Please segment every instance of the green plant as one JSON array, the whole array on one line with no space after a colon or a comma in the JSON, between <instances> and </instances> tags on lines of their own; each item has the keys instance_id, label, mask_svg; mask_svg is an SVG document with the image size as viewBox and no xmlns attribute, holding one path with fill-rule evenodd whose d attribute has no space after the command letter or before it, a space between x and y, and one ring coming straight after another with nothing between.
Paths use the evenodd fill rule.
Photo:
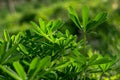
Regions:
<instances>
[{"instance_id":1,"label":"green plant","mask_svg":"<svg viewBox=\"0 0 120 80\"><path fill-rule=\"evenodd\" d=\"M114 66L119 59L117 56L111 57L107 54L103 56L98 52L94 52L87 48L87 34L89 34L95 28L106 20L107 14L103 12L99 13L93 20L89 20L89 11L88 7L84 6L82 10L82 24L80 21L77 14L73 8L69 6L68 12L69 10L69 15L71 19L76 25L83 34L83 39L82 39L78 41L77 40L78 37L76 35L70 34L69 30L66 30L64 34L58 29L62 27L63 23L59 20L51 21L47 22L44 20L40 18L38 24L31 22L33 26L30 30L27 30L16 35L17 36L14 35L10 37L8 33L5 30L4 35L5 39L0 42L0 71L1 69L0 75L0 79L3 80L7 79L8 80L14 80L12 79L19 80L93 80L93 79L97 80L101 80L105 77L104 74L109 74L109 71L114 71L119 66Z\"/></svg>"}]
</instances>

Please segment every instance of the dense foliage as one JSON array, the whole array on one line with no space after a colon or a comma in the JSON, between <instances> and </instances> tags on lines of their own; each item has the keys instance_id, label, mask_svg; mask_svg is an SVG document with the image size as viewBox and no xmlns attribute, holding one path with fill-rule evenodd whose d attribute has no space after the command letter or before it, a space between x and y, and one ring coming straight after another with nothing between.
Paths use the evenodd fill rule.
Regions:
<instances>
[{"instance_id":1,"label":"dense foliage","mask_svg":"<svg viewBox=\"0 0 120 80\"><path fill-rule=\"evenodd\" d=\"M69 32L69 30L65 30L65 32L61 32L60 28L62 28L64 24L60 20L56 20L46 21L44 19L40 18L38 22L39 23L31 22L32 26L31 28L23 32L18 33L17 35L13 35L9 36L8 32L4 30L4 39L0 41L0 80L94 80L113 79L118 79L120 78L120 74L115 71L120 70L118 62L119 62L119 56L113 55L112 56L108 54L107 53L103 55L91 48L87 36L94 32L93 30L95 29L101 24L106 21L107 17L107 13L105 12L101 12L95 16L95 18L90 19L89 16L89 11L88 7L84 6L82 9L82 23L80 20L75 10L71 7L70 6L68 10L70 18L79 30L80 34L81 32L81 36L79 39L79 36L74 34L74 35Z\"/></svg>"}]
</instances>

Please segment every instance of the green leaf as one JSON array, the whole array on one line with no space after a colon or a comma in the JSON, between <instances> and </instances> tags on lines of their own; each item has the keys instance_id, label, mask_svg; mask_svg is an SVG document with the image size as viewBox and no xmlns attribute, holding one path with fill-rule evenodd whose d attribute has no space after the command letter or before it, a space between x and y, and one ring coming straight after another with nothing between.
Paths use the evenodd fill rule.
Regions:
<instances>
[{"instance_id":1,"label":"green leaf","mask_svg":"<svg viewBox=\"0 0 120 80\"><path fill-rule=\"evenodd\" d=\"M47 31L51 30L52 32L53 21L49 21L46 26Z\"/></svg>"},{"instance_id":2,"label":"green leaf","mask_svg":"<svg viewBox=\"0 0 120 80\"><path fill-rule=\"evenodd\" d=\"M65 31L66 36L69 37L70 33L68 29Z\"/></svg>"},{"instance_id":3,"label":"green leaf","mask_svg":"<svg viewBox=\"0 0 120 80\"><path fill-rule=\"evenodd\" d=\"M9 67L0 65L0 69L5 72L13 78L17 80L22 80L17 74L16 72L15 72L11 69Z\"/></svg>"},{"instance_id":4,"label":"green leaf","mask_svg":"<svg viewBox=\"0 0 120 80\"><path fill-rule=\"evenodd\" d=\"M20 34L22 33L18 33L15 37L15 39L14 43L17 44L20 42L21 36Z\"/></svg>"},{"instance_id":5,"label":"green leaf","mask_svg":"<svg viewBox=\"0 0 120 80\"><path fill-rule=\"evenodd\" d=\"M39 61L38 65L37 63L37 68L35 72L37 72L44 68L46 68L44 67L48 64L46 63L49 63L51 60L50 56L46 56L46 57Z\"/></svg>"},{"instance_id":6,"label":"green leaf","mask_svg":"<svg viewBox=\"0 0 120 80\"><path fill-rule=\"evenodd\" d=\"M101 12L98 14L97 15L94 20L99 22L99 24L100 24L106 20L107 18L107 13L105 12Z\"/></svg>"},{"instance_id":7,"label":"green leaf","mask_svg":"<svg viewBox=\"0 0 120 80\"><path fill-rule=\"evenodd\" d=\"M24 60L22 60L22 63L26 65L26 66L30 66L30 63L28 61Z\"/></svg>"},{"instance_id":8,"label":"green leaf","mask_svg":"<svg viewBox=\"0 0 120 80\"><path fill-rule=\"evenodd\" d=\"M62 23L60 20L56 20L55 22L54 20L51 30L54 31L59 28L61 28L59 27L63 24Z\"/></svg>"},{"instance_id":9,"label":"green leaf","mask_svg":"<svg viewBox=\"0 0 120 80\"><path fill-rule=\"evenodd\" d=\"M69 15L71 19L80 30L82 30L82 25L81 27L80 21L77 14L73 8L71 7L68 8Z\"/></svg>"},{"instance_id":10,"label":"green leaf","mask_svg":"<svg viewBox=\"0 0 120 80\"><path fill-rule=\"evenodd\" d=\"M2 60L1 64L5 64L9 59L9 57L13 55L14 53L15 55L16 49L18 45L17 44L15 45L9 49L8 50L4 55L2 58Z\"/></svg>"},{"instance_id":11,"label":"green leaf","mask_svg":"<svg viewBox=\"0 0 120 80\"><path fill-rule=\"evenodd\" d=\"M111 61L109 58L105 57L103 58L101 58L93 62L91 65L97 65L104 64L112 62Z\"/></svg>"},{"instance_id":12,"label":"green leaf","mask_svg":"<svg viewBox=\"0 0 120 80\"><path fill-rule=\"evenodd\" d=\"M37 34L40 35L39 31L41 31L40 27L34 22L31 22L31 23L33 26L31 30Z\"/></svg>"},{"instance_id":13,"label":"green leaf","mask_svg":"<svg viewBox=\"0 0 120 80\"><path fill-rule=\"evenodd\" d=\"M71 56L75 61L81 64L85 64L86 62L86 57L80 53L76 48L74 51L73 49L73 54L74 52L73 56Z\"/></svg>"},{"instance_id":14,"label":"green leaf","mask_svg":"<svg viewBox=\"0 0 120 80\"><path fill-rule=\"evenodd\" d=\"M37 75L39 71L45 68L47 64L49 64L51 60L51 57L50 56L46 56L46 57L38 61L38 63L37 63L35 71L32 73L30 80L34 80L35 76Z\"/></svg>"},{"instance_id":15,"label":"green leaf","mask_svg":"<svg viewBox=\"0 0 120 80\"><path fill-rule=\"evenodd\" d=\"M102 12L100 13L95 17L94 21L96 21L96 26L100 25L101 24L106 21L107 17L107 13L106 12Z\"/></svg>"},{"instance_id":16,"label":"green leaf","mask_svg":"<svg viewBox=\"0 0 120 80\"><path fill-rule=\"evenodd\" d=\"M94 62L95 62L98 57L98 55L94 54L90 59L88 62L89 66L90 65Z\"/></svg>"},{"instance_id":17,"label":"green leaf","mask_svg":"<svg viewBox=\"0 0 120 80\"><path fill-rule=\"evenodd\" d=\"M6 51L7 42L3 42L0 46L0 63L3 57L3 55Z\"/></svg>"},{"instance_id":18,"label":"green leaf","mask_svg":"<svg viewBox=\"0 0 120 80\"><path fill-rule=\"evenodd\" d=\"M37 62L38 64L39 58L37 57L35 57L30 64L28 72L29 74L29 72L37 67Z\"/></svg>"},{"instance_id":19,"label":"green leaf","mask_svg":"<svg viewBox=\"0 0 120 80\"><path fill-rule=\"evenodd\" d=\"M5 29L4 31L4 35L5 41L9 41L10 39L10 37L7 31Z\"/></svg>"},{"instance_id":20,"label":"green leaf","mask_svg":"<svg viewBox=\"0 0 120 80\"><path fill-rule=\"evenodd\" d=\"M26 74L21 64L17 61L13 63L13 65L15 69L18 74L22 79L22 80L26 80Z\"/></svg>"},{"instance_id":21,"label":"green leaf","mask_svg":"<svg viewBox=\"0 0 120 80\"><path fill-rule=\"evenodd\" d=\"M48 36L45 32L44 33L42 29L41 31L41 29L36 23L32 22L31 22L34 27L35 28L31 29L32 31L39 35L44 37L51 42L54 43L54 41L48 37Z\"/></svg>"},{"instance_id":22,"label":"green leaf","mask_svg":"<svg viewBox=\"0 0 120 80\"><path fill-rule=\"evenodd\" d=\"M111 62L104 64L99 65L100 69L105 72L106 71L110 69L112 65L113 66L116 62L116 58L117 60L116 55L114 58L113 56ZM112 69L113 69L113 68L112 67Z\"/></svg>"},{"instance_id":23,"label":"green leaf","mask_svg":"<svg viewBox=\"0 0 120 80\"><path fill-rule=\"evenodd\" d=\"M39 20L39 24L42 31L45 33L47 32L46 29L46 25L45 21L41 18Z\"/></svg>"},{"instance_id":24,"label":"green leaf","mask_svg":"<svg viewBox=\"0 0 120 80\"><path fill-rule=\"evenodd\" d=\"M89 14L89 10L87 6L84 6L82 9L82 14L83 26L86 31L86 26L88 22Z\"/></svg>"},{"instance_id":25,"label":"green leaf","mask_svg":"<svg viewBox=\"0 0 120 80\"><path fill-rule=\"evenodd\" d=\"M11 38L12 42L16 43L15 42L15 35L12 35Z\"/></svg>"},{"instance_id":26,"label":"green leaf","mask_svg":"<svg viewBox=\"0 0 120 80\"><path fill-rule=\"evenodd\" d=\"M69 14L74 14L72 15L77 16L77 14L75 10L70 6L68 9Z\"/></svg>"},{"instance_id":27,"label":"green leaf","mask_svg":"<svg viewBox=\"0 0 120 80\"><path fill-rule=\"evenodd\" d=\"M86 27L87 31L93 30L93 29L97 27L101 24L106 21L107 17L107 13L103 12L100 13L96 16L94 20L89 21L88 25Z\"/></svg>"},{"instance_id":28,"label":"green leaf","mask_svg":"<svg viewBox=\"0 0 120 80\"><path fill-rule=\"evenodd\" d=\"M55 69L59 69L67 67L71 62L65 61L64 62L60 62L62 63L56 65L55 68Z\"/></svg>"},{"instance_id":29,"label":"green leaf","mask_svg":"<svg viewBox=\"0 0 120 80\"><path fill-rule=\"evenodd\" d=\"M7 80L8 78L3 75L0 75L0 80Z\"/></svg>"},{"instance_id":30,"label":"green leaf","mask_svg":"<svg viewBox=\"0 0 120 80\"><path fill-rule=\"evenodd\" d=\"M20 54L16 54L14 55L9 57L9 59L4 63L8 64L6 63L11 63L15 61L18 61L21 57L22 59L22 55Z\"/></svg>"},{"instance_id":31,"label":"green leaf","mask_svg":"<svg viewBox=\"0 0 120 80\"><path fill-rule=\"evenodd\" d=\"M97 27L96 23L98 22L92 20L90 21L89 21L86 27L86 31L89 32L91 30L92 30Z\"/></svg>"},{"instance_id":32,"label":"green leaf","mask_svg":"<svg viewBox=\"0 0 120 80\"><path fill-rule=\"evenodd\" d=\"M26 49L25 46L24 46L21 44L19 44L19 46L21 50L22 51L26 54L30 54L29 53Z\"/></svg>"}]
</instances>

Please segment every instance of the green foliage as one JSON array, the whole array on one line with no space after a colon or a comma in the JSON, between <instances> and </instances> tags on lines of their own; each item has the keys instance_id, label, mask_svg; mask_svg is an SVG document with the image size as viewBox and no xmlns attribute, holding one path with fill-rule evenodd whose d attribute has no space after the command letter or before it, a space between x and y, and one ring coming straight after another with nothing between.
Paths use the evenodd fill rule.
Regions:
<instances>
[{"instance_id":1,"label":"green foliage","mask_svg":"<svg viewBox=\"0 0 120 80\"><path fill-rule=\"evenodd\" d=\"M87 31L91 30L95 28L99 25L106 21L106 19L107 13L103 12L99 13L94 19L94 20L89 21L89 23L87 25Z\"/></svg>"},{"instance_id":2,"label":"green foliage","mask_svg":"<svg viewBox=\"0 0 120 80\"><path fill-rule=\"evenodd\" d=\"M26 74L21 64L17 61L18 62L14 62L13 65L16 71L21 78L21 80L26 80Z\"/></svg>"},{"instance_id":3,"label":"green foliage","mask_svg":"<svg viewBox=\"0 0 120 80\"><path fill-rule=\"evenodd\" d=\"M82 10L82 24L79 23L81 23L78 17L78 16L72 7L69 7L68 12L69 10L70 17L71 19L76 25L80 30L82 29L82 31L88 31L93 29L97 27L101 24L106 21L107 17L106 19L107 15L107 13L103 12L99 13L93 20L89 20L89 10L87 6L84 6ZM80 28L81 28L81 29L80 29Z\"/></svg>"},{"instance_id":4,"label":"green foliage","mask_svg":"<svg viewBox=\"0 0 120 80\"><path fill-rule=\"evenodd\" d=\"M0 77L0 79L6 79L6 77L10 80L62 80L96 80L106 78L110 76L104 76L104 74L110 74L110 71L114 71L117 69L119 69L118 66L115 66L117 62L118 62L120 58L117 56L111 57L108 55L103 55L98 52L88 51L90 50L87 46L87 34L97 27L106 20L107 14L103 12L99 13L93 20L89 20L89 10L87 6L82 7L82 23L81 23L77 14L75 10L71 7L69 7L68 12L69 10L69 15L71 19L83 34L82 40L81 38L80 41L77 35L70 34L69 30L67 30L63 33L59 30L63 25L61 21L60 20L50 21L47 22L41 18L39 20L38 24L34 22L31 22L33 26L33 27L28 30L24 32L19 33L10 37L7 31L4 31L4 35L5 39L1 40L0 47L0 71L1 69L0 75L5 77ZM98 76L93 76L96 75Z\"/></svg>"},{"instance_id":5,"label":"green foliage","mask_svg":"<svg viewBox=\"0 0 120 80\"><path fill-rule=\"evenodd\" d=\"M10 38L9 34L5 31L4 30L5 41L4 39L0 46L0 64L5 64L11 62L12 62L18 58L18 60L21 56L22 55L18 53L17 48L19 42L19 40L17 40L18 42L13 42L18 38L20 38L18 36L14 36L15 40L12 40L13 36ZM17 57L12 57L15 56Z\"/></svg>"},{"instance_id":6,"label":"green foliage","mask_svg":"<svg viewBox=\"0 0 120 80\"><path fill-rule=\"evenodd\" d=\"M82 30L82 27L79 19L77 14L73 8L71 7L69 7L68 12L69 10L69 15L71 19L80 30Z\"/></svg>"}]
</instances>

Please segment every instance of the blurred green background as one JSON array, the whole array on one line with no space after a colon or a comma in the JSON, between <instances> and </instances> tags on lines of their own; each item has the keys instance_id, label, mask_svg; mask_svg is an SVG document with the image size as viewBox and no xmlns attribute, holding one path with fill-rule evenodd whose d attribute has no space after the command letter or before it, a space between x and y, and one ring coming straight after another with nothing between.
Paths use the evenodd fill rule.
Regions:
<instances>
[{"instance_id":1,"label":"blurred green background","mask_svg":"<svg viewBox=\"0 0 120 80\"><path fill-rule=\"evenodd\" d=\"M106 11L108 13L108 17L107 21L102 24L96 29L95 28L94 32L89 34L87 40L88 38L88 42L87 43L91 45L89 47L95 50L98 50L100 53L105 54L110 54L111 56L118 55L120 51L120 0L0 0L0 36L1 38L3 34L3 30L5 29L11 34L15 34L20 31L24 31L30 28L31 26L30 21L34 21L37 22L39 18L42 18L46 20L47 21L57 19L61 19L64 24L62 28L60 29L63 33L65 31L63 30L69 29L72 34L75 34L81 37L80 31L78 31L77 26L76 28L74 24L69 18L67 9L70 5L71 6L76 10L78 14L80 19L81 19L81 9L83 5L87 5L89 7L90 11L90 18L94 17L96 14L102 11Z\"/></svg>"}]
</instances>

